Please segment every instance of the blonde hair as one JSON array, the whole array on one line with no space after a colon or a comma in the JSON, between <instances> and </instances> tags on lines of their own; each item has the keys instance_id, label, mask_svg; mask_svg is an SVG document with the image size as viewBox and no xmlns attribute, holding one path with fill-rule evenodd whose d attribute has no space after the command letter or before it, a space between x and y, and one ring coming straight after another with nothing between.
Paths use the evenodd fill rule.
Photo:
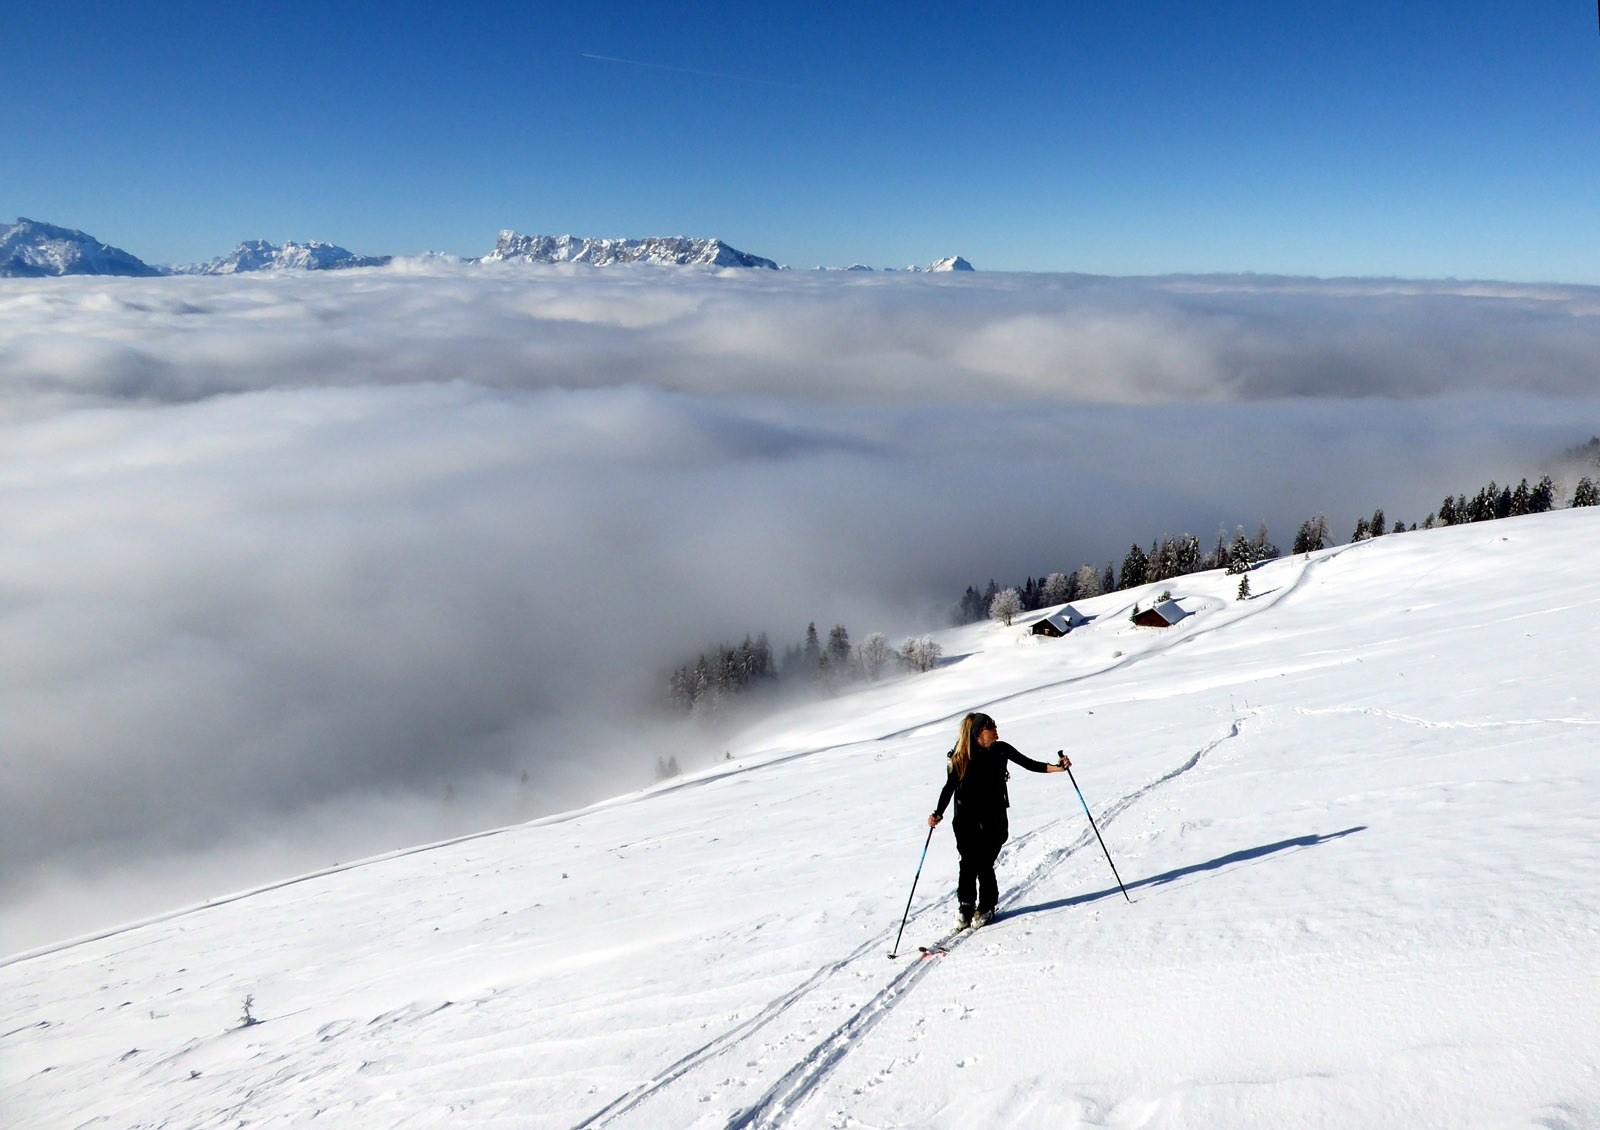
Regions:
<instances>
[{"instance_id":1,"label":"blonde hair","mask_svg":"<svg viewBox=\"0 0 1600 1130\"><path fill-rule=\"evenodd\" d=\"M985 714L973 712L966 715L960 726L957 743L950 756L950 768L959 779L963 779L970 764L973 746L978 735L991 728L997 728L992 718Z\"/></svg>"}]
</instances>

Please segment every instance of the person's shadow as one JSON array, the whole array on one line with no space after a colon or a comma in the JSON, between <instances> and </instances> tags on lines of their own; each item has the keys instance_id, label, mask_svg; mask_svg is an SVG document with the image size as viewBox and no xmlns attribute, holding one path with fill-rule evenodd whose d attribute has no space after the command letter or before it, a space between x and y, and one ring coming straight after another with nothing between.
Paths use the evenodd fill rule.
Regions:
<instances>
[{"instance_id":1,"label":"person's shadow","mask_svg":"<svg viewBox=\"0 0 1600 1130\"><path fill-rule=\"evenodd\" d=\"M1193 864L1127 884L1128 893L1141 888L1164 885L1200 872L1217 870L1235 864L1257 859L1288 850L1309 848L1365 830L1367 826L1361 825L1333 833L1298 837L1235 852L1201 863ZM1115 885L1104 890L1043 903L1003 910L996 918L1009 918L1025 914L1049 911L1089 903L1120 892Z\"/></svg>"}]
</instances>

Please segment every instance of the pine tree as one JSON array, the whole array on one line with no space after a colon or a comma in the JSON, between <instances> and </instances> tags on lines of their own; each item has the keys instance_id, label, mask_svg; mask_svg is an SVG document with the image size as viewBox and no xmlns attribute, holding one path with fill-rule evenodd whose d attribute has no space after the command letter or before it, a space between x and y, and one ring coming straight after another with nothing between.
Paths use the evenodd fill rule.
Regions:
<instances>
[{"instance_id":1,"label":"pine tree","mask_svg":"<svg viewBox=\"0 0 1600 1130\"><path fill-rule=\"evenodd\" d=\"M1571 505L1575 507L1587 507L1600 505L1600 493L1591 477L1583 476L1575 487Z\"/></svg>"},{"instance_id":2,"label":"pine tree","mask_svg":"<svg viewBox=\"0 0 1600 1130\"><path fill-rule=\"evenodd\" d=\"M820 666L822 658L822 652L820 642L815 623L814 621L808 624L802 654L803 663L807 669L813 670Z\"/></svg>"},{"instance_id":3,"label":"pine tree","mask_svg":"<svg viewBox=\"0 0 1600 1130\"><path fill-rule=\"evenodd\" d=\"M1245 574L1241 576L1236 599L1239 601L1247 600L1250 596L1249 575Z\"/></svg>"},{"instance_id":4,"label":"pine tree","mask_svg":"<svg viewBox=\"0 0 1600 1130\"><path fill-rule=\"evenodd\" d=\"M1200 571L1202 558L1199 539L1192 535L1184 533L1177 540L1175 555L1176 575L1186 575Z\"/></svg>"},{"instance_id":5,"label":"pine tree","mask_svg":"<svg viewBox=\"0 0 1600 1130\"><path fill-rule=\"evenodd\" d=\"M1041 607L1052 606L1069 601L1069 579L1064 573L1054 572L1047 577L1041 589Z\"/></svg>"},{"instance_id":6,"label":"pine tree","mask_svg":"<svg viewBox=\"0 0 1600 1130\"><path fill-rule=\"evenodd\" d=\"M1547 474L1542 476L1539 482L1533 489L1529 502L1529 513L1544 513L1553 509L1555 489L1552 477Z\"/></svg>"},{"instance_id":7,"label":"pine tree","mask_svg":"<svg viewBox=\"0 0 1600 1130\"><path fill-rule=\"evenodd\" d=\"M831 630L826 655L831 666L837 671L847 668L850 659L851 649L847 630L844 625L838 624Z\"/></svg>"},{"instance_id":8,"label":"pine tree","mask_svg":"<svg viewBox=\"0 0 1600 1130\"><path fill-rule=\"evenodd\" d=\"M1355 530L1350 541L1357 542L1368 540L1371 536L1371 527L1368 519L1364 517L1358 519Z\"/></svg>"},{"instance_id":9,"label":"pine tree","mask_svg":"<svg viewBox=\"0 0 1600 1130\"><path fill-rule=\"evenodd\" d=\"M1525 476L1519 483L1511 497L1510 512L1511 516L1521 516L1530 513L1532 490Z\"/></svg>"},{"instance_id":10,"label":"pine tree","mask_svg":"<svg viewBox=\"0 0 1600 1130\"><path fill-rule=\"evenodd\" d=\"M1387 528L1385 515L1383 509L1379 508L1375 510L1370 523L1370 533L1373 538L1384 536Z\"/></svg>"},{"instance_id":11,"label":"pine tree","mask_svg":"<svg viewBox=\"0 0 1600 1130\"><path fill-rule=\"evenodd\" d=\"M1251 567L1253 559L1252 545L1240 527L1237 532L1233 542L1228 552L1228 558L1226 570L1228 574L1237 574L1247 572Z\"/></svg>"},{"instance_id":12,"label":"pine tree","mask_svg":"<svg viewBox=\"0 0 1600 1130\"><path fill-rule=\"evenodd\" d=\"M1495 507L1499 491L1498 485L1492 479L1488 486L1481 489L1467 506L1468 521L1474 523L1495 519Z\"/></svg>"},{"instance_id":13,"label":"pine tree","mask_svg":"<svg viewBox=\"0 0 1600 1130\"><path fill-rule=\"evenodd\" d=\"M1125 557L1122 566L1119 588L1125 589L1146 583L1148 566L1148 557L1138 544L1134 543Z\"/></svg>"},{"instance_id":14,"label":"pine tree","mask_svg":"<svg viewBox=\"0 0 1600 1130\"><path fill-rule=\"evenodd\" d=\"M1117 588L1116 576L1113 563L1108 561L1105 566L1101 578L1101 594L1114 592Z\"/></svg>"}]
</instances>

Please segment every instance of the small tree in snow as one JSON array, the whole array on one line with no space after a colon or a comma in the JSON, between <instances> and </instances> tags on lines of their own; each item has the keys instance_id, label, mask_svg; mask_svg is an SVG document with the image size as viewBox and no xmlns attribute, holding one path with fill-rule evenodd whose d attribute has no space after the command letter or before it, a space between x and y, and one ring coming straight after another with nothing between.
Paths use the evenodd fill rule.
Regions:
<instances>
[{"instance_id":1,"label":"small tree in snow","mask_svg":"<svg viewBox=\"0 0 1600 1130\"><path fill-rule=\"evenodd\" d=\"M1249 599L1250 595L1249 575L1244 573L1241 577L1236 599L1242 601Z\"/></svg>"},{"instance_id":2,"label":"small tree in snow","mask_svg":"<svg viewBox=\"0 0 1600 1130\"><path fill-rule=\"evenodd\" d=\"M857 648L857 656L864 675L868 680L875 681L880 678L887 663L893 652L887 638L881 633L875 632L868 635Z\"/></svg>"},{"instance_id":3,"label":"small tree in snow","mask_svg":"<svg viewBox=\"0 0 1600 1130\"><path fill-rule=\"evenodd\" d=\"M902 646L900 654L904 662L914 670L921 672L926 672L936 665L942 653L940 645L929 636L908 638Z\"/></svg>"},{"instance_id":4,"label":"small tree in snow","mask_svg":"<svg viewBox=\"0 0 1600 1130\"><path fill-rule=\"evenodd\" d=\"M1014 618L1023 612L1024 607L1021 595L1016 588L1006 588L996 594L989 606L989 613L992 618L1001 622L1006 626L1011 626Z\"/></svg>"}]
</instances>

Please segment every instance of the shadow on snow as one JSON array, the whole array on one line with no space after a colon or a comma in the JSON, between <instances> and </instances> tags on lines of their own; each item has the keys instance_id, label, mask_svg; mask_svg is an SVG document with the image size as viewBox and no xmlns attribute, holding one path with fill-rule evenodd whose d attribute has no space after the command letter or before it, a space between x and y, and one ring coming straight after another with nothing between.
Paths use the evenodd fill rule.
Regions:
<instances>
[{"instance_id":1,"label":"shadow on snow","mask_svg":"<svg viewBox=\"0 0 1600 1130\"><path fill-rule=\"evenodd\" d=\"M1307 835L1230 853L1202 863L1193 864L1126 884L1129 892L1148 887L1158 887L1201 872L1218 870L1236 864L1258 859L1284 851L1312 847L1366 830L1367 825L1359 825L1335 833ZM1006 910L997 917L1008 918L1026 914L1055 910L1089 903L1120 893L1116 885L1100 891Z\"/></svg>"}]
</instances>

